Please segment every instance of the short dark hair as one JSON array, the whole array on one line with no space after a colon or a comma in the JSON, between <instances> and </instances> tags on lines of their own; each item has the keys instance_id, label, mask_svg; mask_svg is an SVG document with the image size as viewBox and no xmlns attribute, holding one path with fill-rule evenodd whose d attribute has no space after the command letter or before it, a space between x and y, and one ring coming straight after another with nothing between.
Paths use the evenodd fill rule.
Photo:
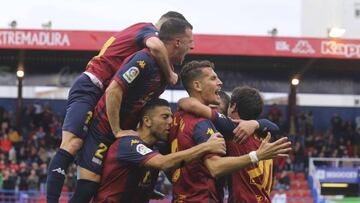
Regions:
<instances>
[{"instance_id":1,"label":"short dark hair","mask_svg":"<svg viewBox=\"0 0 360 203\"><path fill-rule=\"evenodd\" d=\"M160 19L164 18L168 19L173 18L181 19L187 21L185 17L180 13L175 11L168 11L167 13L163 14L160 18Z\"/></svg>"},{"instance_id":2,"label":"short dark hair","mask_svg":"<svg viewBox=\"0 0 360 203\"><path fill-rule=\"evenodd\" d=\"M157 107L161 107L165 106L166 107L170 107L170 105L168 101L164 99L158 98L154 98L145 104L145 105L142 109L140 115L140 126L143 122L143 117L149 113L149 112Z\"/></svg>"},{"instance_id":3,"label":"short dark hair","mask_svg":"<svg viewBox=\"0 0 360 203\"><path fill-rule=\"evenodd\" d=\"M211 62L207 60L199 61L193 60L184 65L182 69L181 70L180 75L181 81L185 89L188 93L191 88L191 84L195 79L199 78L202 74L202 69L211 67L209 68L215 69L214 63Z\"/></svg>"},{"instance_id":4,"label":"short dark hair","mask_svg":"<svg viewBox=\"0 0 360 203\"><path fill-rule=\"evenodd\" d=\"M257 119L260 115L262 111L264 103L262 98L258 90L257 89L246 86L241 86L243 87L236 87L233 91L231 97L231 104L236 104L236 109L241 119L246 120L252 120Z\"/></svg>"},{"instance_id":5,"label":"short dark hair","mask_svg":"<svg viewBox=\"0 0 360 203\"><path fill-rule=\"evenodd\" d=\"M225 112L220 112L222 113L226 115L227 115L227 111L230 103L230 98L231 100L230 96L225 92L226 91L220 90L218 93L224 105Z\"/></svg>"},{"instance_id":6,"label":"short dark hair","mask_svg":"<svg viewBox=\"0 0 360 203\"><path fill-rule=\"evenodd\" d=\"M170 41L179 35L183 35L186 33L186 29L192 29L192 25L188 22L185 20L175 18L171 18L171 19L166 20L161 26L159 33L159 38L164 42Z\"/></svg>"}]
</instances>

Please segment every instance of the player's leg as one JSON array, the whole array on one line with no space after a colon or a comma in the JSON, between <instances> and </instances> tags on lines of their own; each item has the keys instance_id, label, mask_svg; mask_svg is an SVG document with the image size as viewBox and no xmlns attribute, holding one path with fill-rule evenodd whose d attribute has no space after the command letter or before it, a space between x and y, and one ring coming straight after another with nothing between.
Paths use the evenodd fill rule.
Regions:
<instances>
[{"instance_id":1,"label":"player's leg","mask_svg":"<svg viewBox=\"0 0 360 203\"><path fill-rule=\"evenodd\" d=\"M100 182L101 176L81 167L79 167L79 178L77 181L77 186L75 191L69 202L69 203L88 202L94 197L100 185Z\"/></svg>"},{"instance_id":2,"label":"player's leg","mask_svg":"<svg viewBox=\"0 0 360 203\"><path fill-rule=\"evenodd\" d=\"M51 203L58 202L64 182L68 167L73 161L75 156L82 146L84 137L85 137L87 128L93 114L92 112L101 94L101 90L92 84L91 80L84 74L83 74L77 78L69 93L66 116L65 116L62 134L62 140L60 148L55 155L49 164L47 182L47 202Z\"/></svg>"},{"instance_id":3,"label":"player's leg","mask_svg":"<svg viewBox=\"0 0 360 203\"><path fill-rule=\"evenodd\" d=\"M77 162L79 171L79 175L76 188L74 194L70 200L70 203L85 202L89 202L94 196L100 185L101 174L107 151L109 147L113 140L107 140L106 135L102 135L98 136L91 128L82 148L78 155Z\"/></svg>"}]
</instances>

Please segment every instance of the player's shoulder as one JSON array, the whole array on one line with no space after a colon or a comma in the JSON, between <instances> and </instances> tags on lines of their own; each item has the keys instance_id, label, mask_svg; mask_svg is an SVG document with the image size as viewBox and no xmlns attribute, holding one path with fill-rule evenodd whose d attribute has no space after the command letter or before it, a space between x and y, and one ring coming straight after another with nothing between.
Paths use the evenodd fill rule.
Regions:
<instances>
[{"instance_id":1,"label":"player's shoulder","mask_svg":"<svg viewBox=\"0 0 360 203\"><path fill-rule=\"evenodd\" d=\"M134 24L130 27L135 27L140 29L146 27L155 27L152 23L148 22L139 22Z\"/></svg>"},{"instance_id":2,"label":"player's shoulder","mask_svg":"<svg viewBox=\"0 0 360 203\"><path fill-rule=\"evenodd\" d=\"M122 145L132 146L140 143L143 143L142 139L138 136L130 135L129 136L125 136L118 138L118 142Z\"/></svg>"},{"instance_id":3,"label":"player's shoulder","mask_svg":"<svg viewBox=\"0 0 360 203\"><path fill-rule=\"evenodd\" d=\"M140 68L143 68L148 65L156 63L150 52L148 48L145 48L135 53L132 59L132 61L138 64Z\"/></svg>"},{"instance_id":4,"label":"player's shoulder","mask_svg":"<svg viewBox=\"0 0 360 203\"><path fill-rule=\"evenodd\" d=\"M209 119L192 114L181 110L175 114L176 119L177 118L179 119L177 120L183 119L184 122L188 124L187 126L192 128L195 127L201 127L205 126L207 127L212 125L211 121Z\"/></svg>"}]
</instances>

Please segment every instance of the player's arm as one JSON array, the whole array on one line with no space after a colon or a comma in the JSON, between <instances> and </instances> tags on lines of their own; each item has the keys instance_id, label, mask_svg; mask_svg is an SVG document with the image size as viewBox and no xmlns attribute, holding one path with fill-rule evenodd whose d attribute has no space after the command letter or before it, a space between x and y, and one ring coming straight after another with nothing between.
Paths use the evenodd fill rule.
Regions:
<instances>
[{"instance_id":1,"label":"player's arm","mask_svg":"<svg viewBox=\"0 0 360 203\"><path fill-rule=\"evenodd\" d=\"M129 131L123 131L120 127L120 112L123 93L122 87L115 81L113 80L110 84L106 90L106 111L110 126L112 131L115 136L115 137L119 137L123 135L124 134L136 134L134 133L136 132L132 133Z\"/></svg>"},{"instance_id":2,"label":"player's arm","mask_svg":"<svg viewBox=\"0 0 360 203\"><path fill-rule=\"evenodd\" d=\"M243 120L237 125L229 118L223 115L218 113L213 109L203 104L194 98L189 97L187 98L183 98L178 101L178 107L188 112L210 119L214 124L219 132L220 132L225 136L230 139L234 138L235 141L240 141L240 142L256 131L260 133L266 132L276 133L279 129L277 125L271 122L266 119L252 120L247 121Z\"/></svg>"},{"instance_id":3,"label":"player's arm","mask_svg":"<svg viewBox=\"0 0 360 203\"><path fill-rule=\"evenodd\" d=\"M105 93L106 99L106 111L109 123L112 131L115 137L120 137L126 135L134 135L138 134L133 130L129 130L121 129L121 122L120 118L121 106L123 98L126 93L127 89L131 86L133 86L141 72L145 67L141 68L137 61L141 60L146 59L143 53L139 52L130 60L125 64L122 65L113 78Z\"/></svg>"},{"instance_id":4,"label":"player's arm","mask_svg":"<svg viewBox=\"0 0 360 203\"><path fill-rule=\"evenodd\" d=\"M157 37L154 36L146 39L145 44L150 50L155 59L160 66L167 80L170 85L175 85L178 79L178 75L174 72L171 64L170 63L168 53L166 48L162 41Z\"/></svg>"},{"instance_id":5,"label":"player's arm","mask_svg":"<svg viewBox=\"0 0 360 203\"><path fill-rule=\"evenodd\" d=\"M158 169L165 171L169 171L180 167L196 159L199 159L205 155L205 154L212 153L223 155L225 155L226 151L224 139L222 138L221 134L217 133L211 136L208 141L188 149L173 153L166 155L162 155L160 154L153 157L147 161L144 165L146 167Z\"/></svg>"},{"instance_id":6,"label":"player's arm","mask_svg":"<svg viewBox=\"0 0 360 203\"><path fill-rule=\"evenodd\" d=\"M288 156L288 154L291 149L291 144L286 137L280 139L272 143L269 142L271 136L269 134L262 142L258 150L250 152L249 154L236 157L224 157L214 156L207 158L204 162L210 173L214 177L218 177L229 174L233 172L241 169L247 166L252 163L256 163L261 160L265 160L280 156Z\"/></svg>"}]
</instances>

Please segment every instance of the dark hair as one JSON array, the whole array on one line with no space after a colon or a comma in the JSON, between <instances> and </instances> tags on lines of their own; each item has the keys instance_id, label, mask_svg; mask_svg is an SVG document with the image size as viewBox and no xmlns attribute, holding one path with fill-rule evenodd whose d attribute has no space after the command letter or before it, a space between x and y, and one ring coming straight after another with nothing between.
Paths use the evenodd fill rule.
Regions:
<instances>
[{"instance_id":1,"label":"dark hair","mask_svg":"<svg viewBox=\"0 0 360 203\"><path fill-rule=\"evenodd\" d=\"M174 18L181 19L187 21L185 17L180 13L175 11L168 11L167 13L163 14L160 18L160 19L164 18L169 19Z\"/></svg>"},{"instance_id":2,"label":"dark hair","mask_svg":"<svg viewBox=\"0 0 360 203\"><path fill-rule=\"evenodd\" d=\"M230 103L230 97L225 91L221 90L218 93L224 105L224 108L225 112L220 112L223 113L225 115L227 115L227 111Z\"/></svg>"},{"instance_id":3,"label":"dark hair","mask_svg":"<svg viewBox=\"0 0 360 203\"><path fill-rule=\"evenodd\" d=\"M184 87L188 93L192 86L191 87L191 83L196 79L199 78L202 74L202 69L211 67L209 68L215 69L214 63L211 62L207 60L199 61L193 60L195 61L191 61L186 64L185 64L181 70L180 75L181 81Z\"/></svg>"},{"instance_id":4,"label":"dark hair","mask_svg":"<svg viewBox=\"0 0 360 203\"><path fill-rule=\"evenodd\" d=\"M173 39L179 35L183 35L186 33L186 29L192 29L192 25L188 22L185 20L173 18L166 20L161 26L159 33L159 38L164 42L169 41Z\"/></svg>"},{"instance_id":5,"label":"dark hair","mask_svg":"<svg viewBox=\"0 0 360 203\"><path fill-rule=\"evenodd\" d=\"M168 101L164 99L159 98L155 98L146 103L144 107L142 109L140 115L140 126L142 123L142 118L149 113L149 112L157 107L161 107L165 106L166 107L170 107L170 105Z\"/></svg>"},{"instance_id":6,"label":"dark hair","mask_svg":"<svg viewBox=\"0 0 360 203\"><path fill-rule=\"evenodd\" d=\"M233 90L231 97L231 104L236 104L236 108L239 115L241 119L246 120L252 120L257 119L260 115L262 111L264 103L262 98L258 90L247 86L242 86L244 87L238 87Z\"/></svg>"}]
</instances>

